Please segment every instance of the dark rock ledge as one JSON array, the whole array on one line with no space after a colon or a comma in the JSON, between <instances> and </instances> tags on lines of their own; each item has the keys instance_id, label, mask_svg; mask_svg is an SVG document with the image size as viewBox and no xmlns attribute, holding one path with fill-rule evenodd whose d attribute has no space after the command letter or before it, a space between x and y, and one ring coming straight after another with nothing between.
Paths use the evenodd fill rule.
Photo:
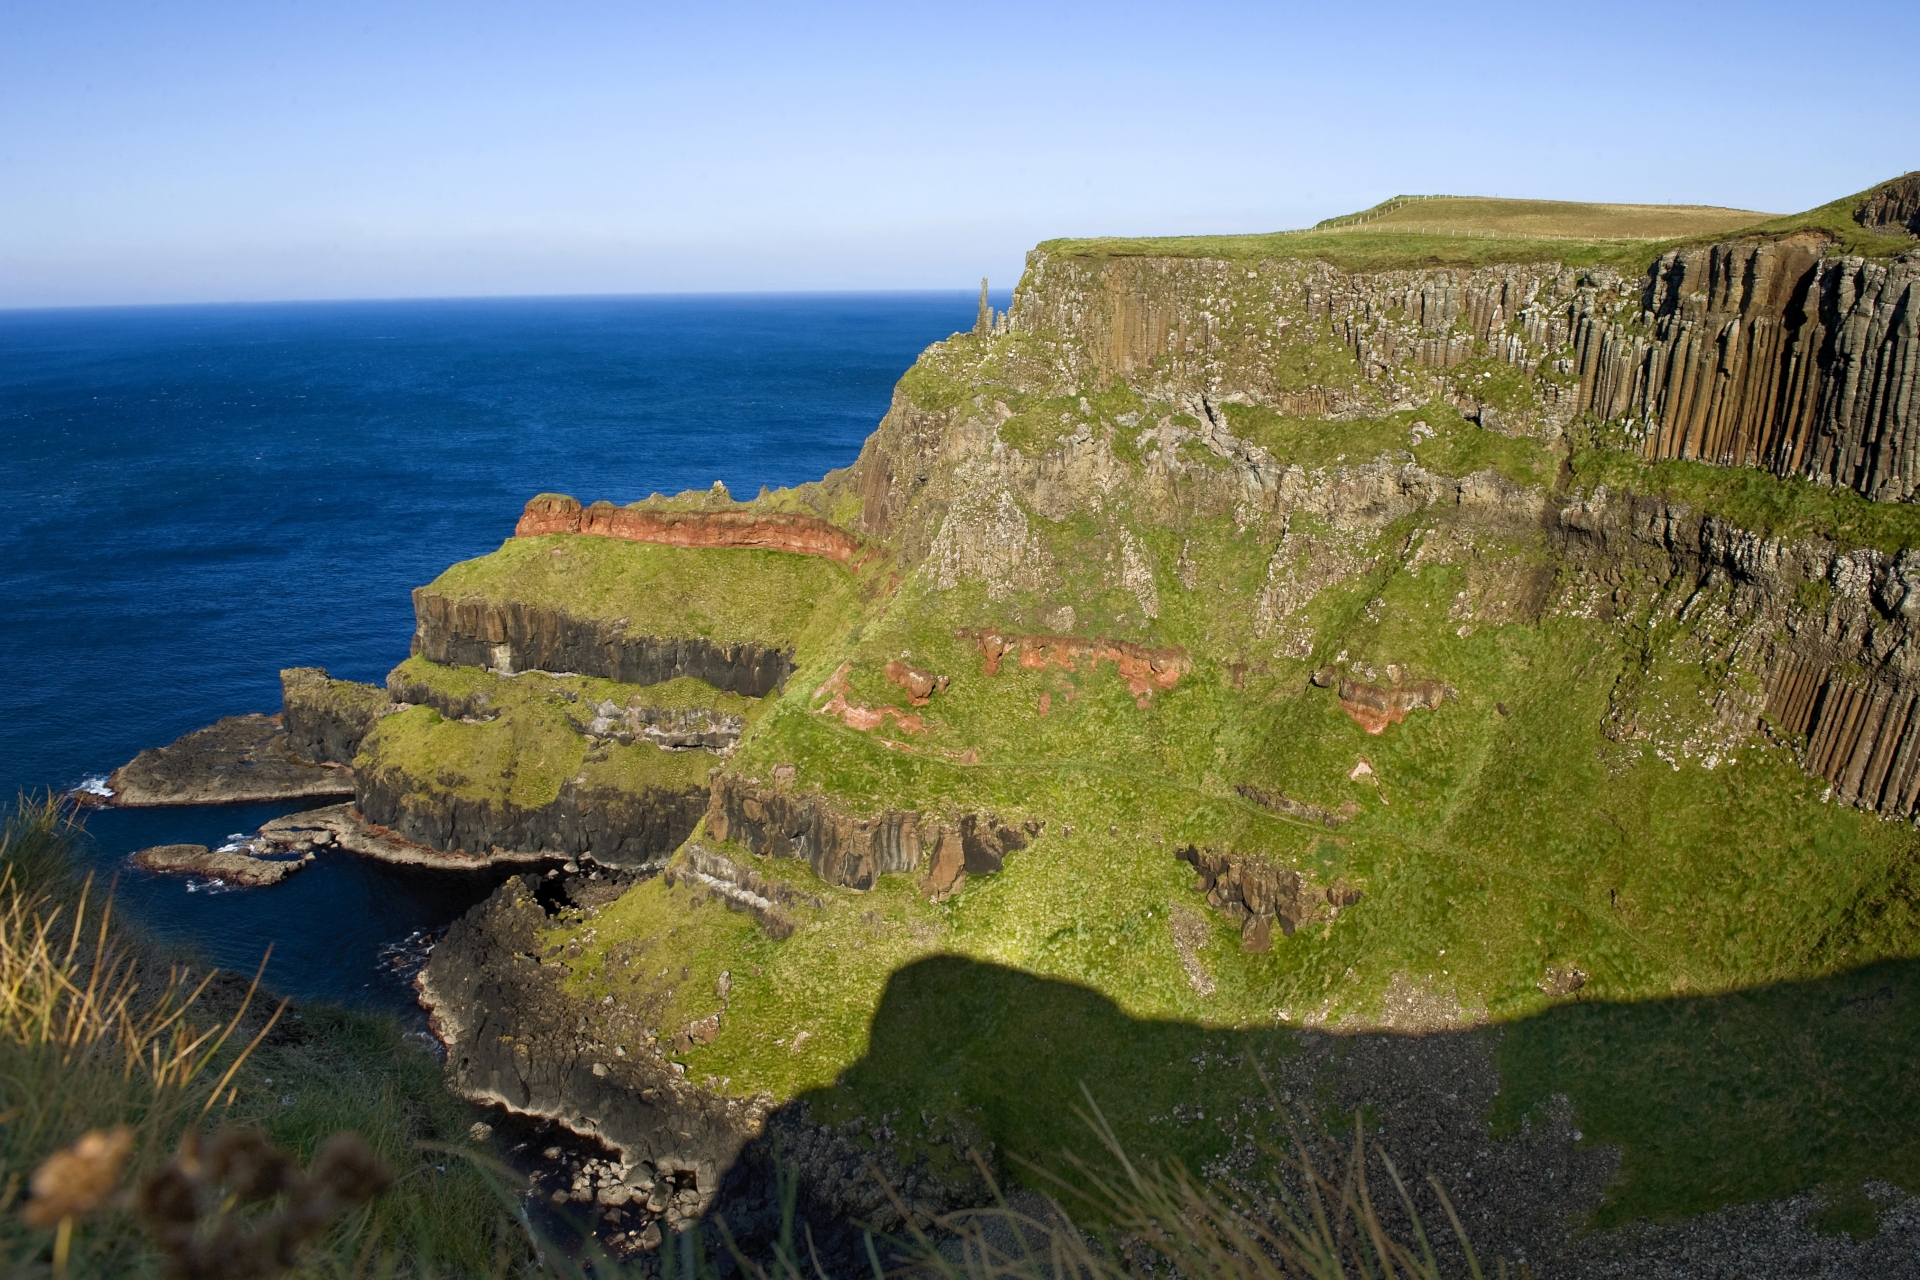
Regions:
<instances>
[{"instance_id":1,"label":"dark rock ledge","mask_svg":"<svg viewBox=\"0 0 1920 1280\"><path fill-rule=\"evenodd\" d=\"M253 802L346 796L355 792L352 770L311 763L296 756L278 715L253 714L223 718L210 726L184 735L167 746L144 750L107 779L108 797L90 793L100 802L130 807Z\"/></svg>"},{"instance_id":2,"label":"dark rock ledge","mask_svg":"<svg viewBox=\"0 0 1920 1280\"><path fill-rule=\"evenodd\" d=\"M446 1050L449 1085L467 1099L553 1122L610 1150L592 1178L580 1178L551 1197L596 1215L599 1236L621 1253L657 1247L660 1231L690 1230L719 1218L750 1253L776 1237L780 1223L777 1164L784 1164L800 1180L800 1210L832 1275L866 1264L859 1222L884 1233L904 1230L905 1214L924 1228L939 1214L988 1202L985 1183L948 1184L900 1166L889 1142L869 1144L863 1136L886 1137L886 1119L857 1118L839 1126L817 1123L803 1101L778 1106L769 1095L729 1096L722 1081L691 1081L670 1053L687 1036L659 1025L666 1001L586 1003L566 990L568 955L544 956L536 935L569 907L591 916L642 877L603 870L516 876L451 927L418 980L419 995ZM914 1190L897 1205L882 1184L907 1187ZM709 1252L726 1253L714 1235Z\"/></svg>"}]
</instances>

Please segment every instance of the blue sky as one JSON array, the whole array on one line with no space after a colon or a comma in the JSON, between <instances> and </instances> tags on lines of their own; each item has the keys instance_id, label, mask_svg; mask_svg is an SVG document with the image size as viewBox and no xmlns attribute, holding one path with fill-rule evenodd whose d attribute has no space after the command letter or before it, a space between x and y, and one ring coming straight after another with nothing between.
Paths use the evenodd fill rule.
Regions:
<instances>
[{"instance_id":1,"label":"blue sky","mask_svg":"<svg viewBox=\"0 0 1920 1280\"><path fill-rule=\"evenodd\" d=\"M1804 208L1920 165L1912 119L1911 4L1783 5L1022 4L830 5L403 2L0 3L0 306L477 294L963 287L985 274L1009 286L1033 242L1057 235L1256 231L1298 226L1405 191Z\"/></svg>"}]
</instances>

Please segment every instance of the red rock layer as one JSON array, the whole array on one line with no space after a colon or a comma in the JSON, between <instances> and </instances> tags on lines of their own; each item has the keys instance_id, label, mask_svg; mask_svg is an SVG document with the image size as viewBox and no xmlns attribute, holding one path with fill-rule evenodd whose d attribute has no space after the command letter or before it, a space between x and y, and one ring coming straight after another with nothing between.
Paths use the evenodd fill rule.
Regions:
<instances>
[{"instance_id":1,"label":"red rock layer","mask_svg":"<svg viewBox=\"0 0 1920 1280\"><path fill-rule=\"evenodd\" d=\"M1410 685L1385 688L1344 679L1340 680L1338 693L1342 710L1370 734L1380 734L1390 724L1404 721L1410 710L1439 708L1447 695L1447 686L1431 681Z\"/></svg>"},{"instance_id":2,"label":"red rock layer","mask_svg":"<svg viewBox=\"0 0 1920 1280\"><path fill-rule=\"evenodd\" d=\"M843 562L853 559L861 549L853 535L817 517L786 513L660 511L619 507L602 500L584 508L572 497L545 495L529 500L514 533L521 538L565 533L618 538L630 541L693 548L759 548L826 557Z\"/></svg>"},{"instance_id":3,"label":"red rock layer","mask_svg":"<svg viewBox=\"0 0 1920 1280\"><path fill-rule=\"evenodd\" d=\"M1154 689L1169 690L1192 665L1184 651L1176 647L1152 649L1128 641L1048 635L1006 635L996 631L983 630L971 633L985 657L985 675L997 675L1003 658L1014 655L1023 669L1040 670L1053 666L1071 672L1077 670L1080 662L1114 661L1135 698L1146 699Z\"/></svg>"}]
</instances>

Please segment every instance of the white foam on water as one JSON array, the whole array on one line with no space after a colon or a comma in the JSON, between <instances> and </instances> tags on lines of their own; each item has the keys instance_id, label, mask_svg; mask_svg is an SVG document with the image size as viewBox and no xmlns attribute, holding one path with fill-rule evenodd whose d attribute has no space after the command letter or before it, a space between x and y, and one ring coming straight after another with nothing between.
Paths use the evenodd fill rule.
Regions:
<instances>
[{"instance_id":1,"label":"white foam on water","mask_svg":"<svg viewBox=\"0 0 1920 1280\"><path fill-rule=\"evenodd\" d=\"M112 798L115 793L107 784L107 775L94 775L83 779L74 789L75 794L85 794L108 798Z\"/></svg>"}]
</instances>

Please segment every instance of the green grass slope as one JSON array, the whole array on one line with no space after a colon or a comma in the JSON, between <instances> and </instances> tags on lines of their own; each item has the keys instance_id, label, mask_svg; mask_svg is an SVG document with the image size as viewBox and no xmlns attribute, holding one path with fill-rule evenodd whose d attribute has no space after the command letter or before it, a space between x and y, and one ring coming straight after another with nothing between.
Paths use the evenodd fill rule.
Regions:
<instances>
[{"instance_id":1,"label":"green grass slope","mask_svg":"<svg viewBox=\"0 0 1920 1280\"><path fill-rule=\"evenodd\" d=\"M1454 196L1399 196L1367 210L1326 220L1309 230L1253 234L1137 238L1107 237L1060 239L1042 243L1041 252L1088 257L1162 257L1243 260L1298 258L1323 261L1340 269L1361 272L1448 266L1466 267L1558 261L1572 267L1605 266L1636 274L1669 249L1749 236L1773 238L1808 232L1823 234L1844 252L1885 259L1915 250L1913 237L1868 232L1854 215L1875 188L1803 212L1785 216L1709 206L1609 204Z\"/></svg>"},{"instance_id":2,"label":"green grass slope","mask_svg":"<svg viewBox=\"0 0 1920 1280\"><path fill-rule=\"evenodd\" d=\"M612 538L551 535L510 539L492 554L454 565L423 589L433 594L561 609L580 619L625 619L628 635L696 636L722 643L752 641L780 646L803 645L823 639L816 626L831 628L836 617L850 608L860 592L856 574L837 562L820 557L757 549L695 549L640 544Z\"/></svg>"},{"instance_id":3,"label":"green grass slope","mask_svg":"<svg viewBox=\"0 0 1920 1280\"><path fill-rule=\"evenodd\" d=\"M1460 548L1444 512L1390 525L1360 551L1370 567L1312 599L1309 656L1257 659L1245 601L1264 571L1264 552L1236 537L1231 520L1193 521L1179 534L1206 584L1192 592L1164 581L1161 615L1129 637L1189 648L1194 670L1143 706L1110 663L986 675L970 630L1029 618L1039 606L914 581L865 624L858 641L795 678L729 767L762 778L781 765L857 814L895 807L1044 819L1045 833L1001 871L936 904L898 875L863 897L811 883L803 864L724 852L824 896L787 941L770 941L749 921L656 882L635 890L595 920L591 937L560 925L554 940L583 940L580 995L644 1001L669 958L674 969L662 1033L721 1008L713 983L728 970L734 990L718 1040L682 1055L692 1075L738 1093L804 1094L831 1114L920 1109L1030 1154L1074 1139L1062 1102L1078 1079L1109 1078L1102 1100L1126 1141L1203 1162L1225 1149L1221 1130L1159 1126L1174 1105L1219 1106L1253 1086L1248 1075L1196 1078L1150 1067L1224 1045L1285 1053L1290 1026L1377 1021L1390 990L1411 984L1463 1017L1558 1029L1558 1002L1539 988L1550 966L1586 972L1579 1007L1614 1008L1822 979L1912 953L1920 928L1914 873L1920 845L1912 828L1827 804L1787 751L1750 738L1721 751L1698 740L1713 707L1676 600L1652 598L1615 626L1563 615L1463 622L1461 600L1496 599L1551 568L1546 546L1525 532ZM1187 841L1231 849L1364 889L1364 901L1257 954L1200 897L1174 851ZM1447 682L1458 696L1371 736L1306 676L1325 663ZM821 711L814 687L844 659L851 703L919 711L925 732L857 731ZM1665 1124L1606 1130L1629 1147L1630 1182L1671 1138L1671 1113L1724 1066L1672 1066ZM954 1011L978 1006L983 972L1001 989L1084 992L1032 1007L1008 996L979 1039L956 1045ZM1718 1154L1701 1154L1673 1206L1704 1204L1752 1153L1727 1132ZM949 690L916 710L881 668L899 655L953 678ZM1357 817L1336 829L1266 811L1235 790L1243 783ZM1674 1035L1666 1021L1621 1014L1607 1062ZM1515 1049L1514 1067L1555 1082L1573 1063L1553 1049ZM1649 739L1607 737L1610 711L1619 698L1643 709ZM1603 1106L1604 1065L1553 1086ZM875 1040L885 1027L893 1045L920 1045L924 1070L902 1070ZM1089 631L1125 630L1113 617L1088 604ZM1648 1195L1623 1191L1621 1203L1649 1212Z\"/></svg>"}]
</instances>

